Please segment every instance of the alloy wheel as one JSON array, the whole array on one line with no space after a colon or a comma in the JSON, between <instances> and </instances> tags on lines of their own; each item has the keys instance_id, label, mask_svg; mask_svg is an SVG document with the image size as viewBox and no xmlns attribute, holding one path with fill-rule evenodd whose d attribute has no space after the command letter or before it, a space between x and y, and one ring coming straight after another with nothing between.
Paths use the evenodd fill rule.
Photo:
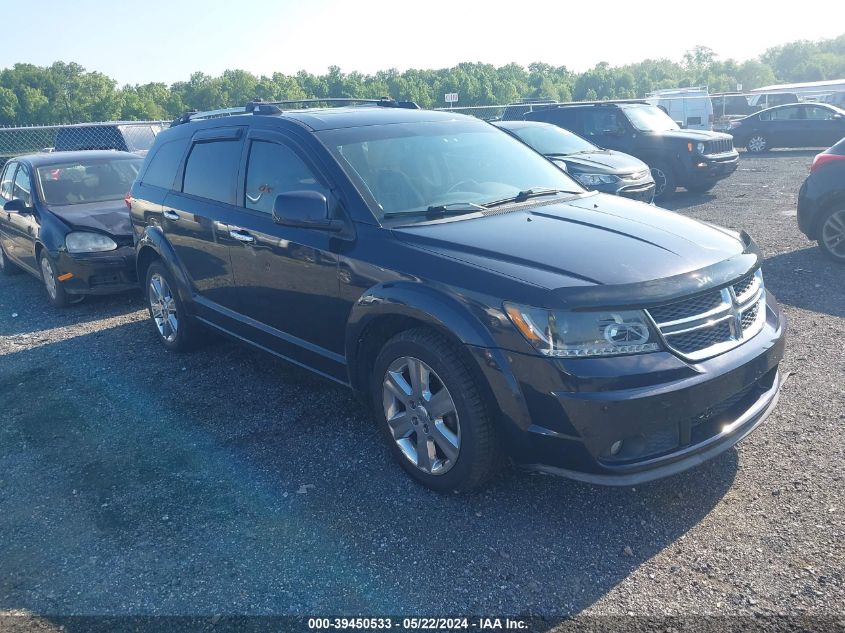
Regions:
<instances>
[{"instance_id":1,"label":"alloy wheel","mask_svg":"<svg viewBox=\"0 0 845 633\"><path fill-rule=\"evenodd\" d=\"M747 149L752 152L762 152L766 150L767 144L766 139L762 136L758 135L753 137L749 140L747 145Z\"/></svg>"},{"instance_id":2,"label":"alloy wheel","mask_svg":"<svg viewBox=\"0 0 845 633\"><path fill-rule=\"evenodd\" d=\"M155 273L150 278L148 293L151 314L161 337L168 342L172 342L177 338L179 324L175 299L167 281L162 275Z\"/></svg>"},{"instance_id":3,"label":"alloy wheel","mask_svg":"<svg viewBox=\"0 0 845 633\"><path fill-rule=\"evenodd\" d=\"M657 197L661 196L664 192L667 186L668 180L667 176L664 171L659 168L652 168L651 170L652 176L655 182L655 189L654 196Z\"/></svg>"},{"instance_id":4,"label":"alloy wheel","mask_svg":"<svg viewBox=\"0 0 845 633\"><path fill-rule=\"evenodd\" d=\"M390 364L383 379L383 404L385 417L390 433L403 455L420 470L430 475L443 475L455 465L460 451L461 437L460 423L454 401L448 389L434 370L421 360L411 357L399 357Z\"/></svg>"},{"instance_id":5,"label":"alloy wheel","mask_svg":"<svg viewBox=\"0 0 845 633\"><path fill-rule=\"evenodd\" d=\"M41 259L41 270L46 289L51 299L56 300L57 296L57 284L52 267L51 263L47 257L43 256Z\"/></svg>"},{"instance_id":6,"label":"alloy wheel","mask_svg":"<svg viewBox=\"0 0 845 633\"><path fill-rule=\"evenodd\" d=\"M822 229L822 240L829 251L838 258L845 258L845 210L839 210L831 215L825 223Z\"/></svg>"}]
</instances>

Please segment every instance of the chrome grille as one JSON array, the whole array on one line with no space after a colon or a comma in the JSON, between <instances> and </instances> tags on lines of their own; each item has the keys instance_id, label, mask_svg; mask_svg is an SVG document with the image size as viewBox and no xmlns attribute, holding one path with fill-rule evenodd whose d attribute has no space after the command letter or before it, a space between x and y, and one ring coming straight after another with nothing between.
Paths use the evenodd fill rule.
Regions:
<instances>
[{"instance_id":1,"label":"chrome grille","mask_svg":"<svg viewBox=\"0 0 845 633\"><path fill-rule=\"evenodd\" d=\"M731 152L734 148L732 139L720 139L716 140L710 140L705 143L705 154L718 154Z\"/></svg>"},{"instance_id":2,"label":"chrome grille","mask_svg":"<svg viewBox=\"0 0 845 633\"><path fill-rule=\"evenodd\" d=\"M668 347L680 355L692 360L702 360L736 347L755 335L762 329L765 319L765 294L761 270L752 274L725 288L661 306L650 308L646 311L654 321Z\"/></svg>"}]
</instances>

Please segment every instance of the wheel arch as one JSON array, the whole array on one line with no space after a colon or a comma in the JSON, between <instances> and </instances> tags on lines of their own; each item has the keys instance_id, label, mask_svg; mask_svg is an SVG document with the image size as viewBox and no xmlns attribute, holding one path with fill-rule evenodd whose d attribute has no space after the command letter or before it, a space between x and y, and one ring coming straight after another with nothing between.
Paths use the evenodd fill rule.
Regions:
<instances>
[{"instance_id":1,"label":"wheel arch","mask_svg":"<svg viewBox=\"0 0 845 633\"><path fill-rule=\"evenodd\" d=\"M187 276L176 255L175 251L158 227L147 226L136 248L136 269L139 282L143 289L146 279L146 272L152 262L157 260L162 261L174 278L180 298L185 304L189 306L192 293L190 283Z\"/></svg>"}]
</instances>

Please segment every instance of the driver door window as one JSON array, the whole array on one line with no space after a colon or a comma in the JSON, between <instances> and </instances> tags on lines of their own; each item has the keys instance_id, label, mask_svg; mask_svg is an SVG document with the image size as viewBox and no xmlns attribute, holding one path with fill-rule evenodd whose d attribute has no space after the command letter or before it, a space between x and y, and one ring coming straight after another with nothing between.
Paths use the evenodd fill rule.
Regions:
<instances>
[{"instance_id":1,"label":"driver door window","mask_svg":"<svg viewBox=\"0 0 845 633\"><path fill-rule=\"evenodd\" d=\"M32 206L31 182L29 176L24 168L19 168L16 174L14 182L12 195L13 199L21 199L28 208Z\"/></svg>"},{"instance_id":2,"label":"driver door window","mask_svg":"<svg viewBox=\"0 0 845 633\"><path fill-rule=\"evenodd\" d=\"M290 148L281 144L263 141L254 141L251 146L247 168L244 207L271 215L276 197L280 194L295 191L316 191L328 197L329 192L319 181L307 164Z\"/></svg>"}]
</instances>

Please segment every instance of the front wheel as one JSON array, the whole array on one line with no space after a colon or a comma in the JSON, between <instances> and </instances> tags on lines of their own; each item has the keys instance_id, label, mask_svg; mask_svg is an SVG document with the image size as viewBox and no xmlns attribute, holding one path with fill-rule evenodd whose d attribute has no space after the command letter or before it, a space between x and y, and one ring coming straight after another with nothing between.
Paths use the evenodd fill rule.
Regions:
<instances>
[{"instance_id":1,"label":"front wheel","mask_svg":"<svg viewBox=\"0 0 845 633\"><path fill-rule=\"evenodd\" d=\"M677 187L675 174L671 166L665 163L656 163L651 169L651 173L655 183L655 192L654 196L655 200L662 201L667 200L673 196Z\"/></svg>"},{"instance_id":2,"label":"front wheel","mask_svg":"<svg viewBox=\"0 0 845 633\"><path fill-rule=\"evenodd\" d=\"M827 212L822 218L821 223L820 237L818 242L821 249L828 257L840 263L845 263L845 209L834 209Z\"/></svg>"},{"instance_id":3,"label":"front wheel","mask_svg":"<svg viewBox=\"0 0 845 633\"><path fill-rule=\"evenodd\" d=\"M146 281L146 293L149 312L159 340L168 350L177 351L185 351L195 346L198 324L190 318L176 290L175 284L170 273L162 263L157 261L152 263L147 270Z\"/></svg>"},{"instance_id":4,"label":"front wheel","mask_svg":"<svg viewBox=\"0 0 845 633\"><path fill-rule=\"evenodd\" d=\"M761 134L756 134L750 137L746 145L747 152L756 153L762 153L768 151L770 148L767 138Z\"/></svg>"},{"instance_id":5,"label":"front wheel","mask_svg":"<svg viewBox=\"0 0 845 633\"><path fill-rule=\"evenodd\" d=\"M39 258L39 266L42 278L48 297L49 302L55 307L59 308L63 308L80 302L84 299L84 295L72 295L66 292L62 286L57 274L55 265L45 251L42 251Z\"/></svg>"},{"instance_id":6,"label":"front wheel","mask_svg":"<svg viewBox=\"0 0 845 633\"><path fill-rule=\"evenodd\" d=\"M371 380L371 395L375 413L393 454L402 467L417 481L439 492L472 489L486 482L496 471L501 462L499 442L482 393L468 366L453 345L437 334L426 329L413 329L396 335L384 346L376 360Z\"/></svg>"}]
</instances>

